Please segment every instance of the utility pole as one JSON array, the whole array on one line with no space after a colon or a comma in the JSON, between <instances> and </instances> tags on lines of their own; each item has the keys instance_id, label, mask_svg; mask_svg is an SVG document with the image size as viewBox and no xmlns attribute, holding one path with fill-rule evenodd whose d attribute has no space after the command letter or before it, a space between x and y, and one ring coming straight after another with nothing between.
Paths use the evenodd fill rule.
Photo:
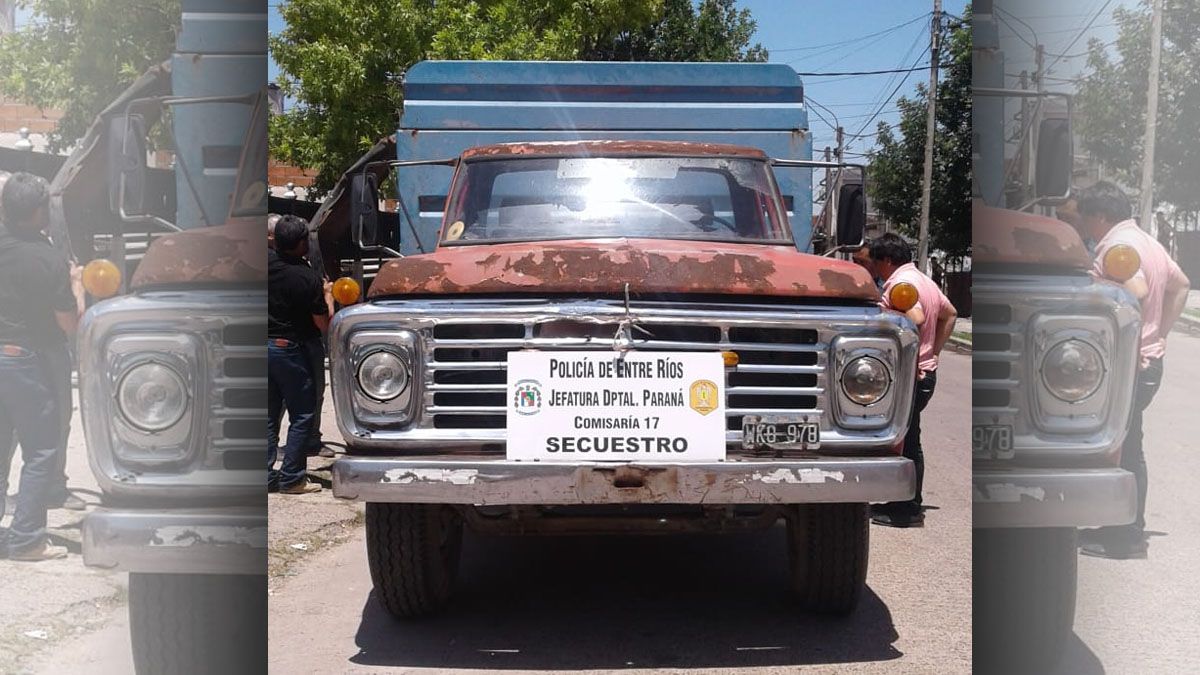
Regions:
<instances>
[{"instance_id":1,"label":"utility pole","mask_svg":"<svg viewBox=\"0 0 1200 675\"><path fill-rule=\"evenodd\" d=\"M1159 77L1161 50L1162 12L1162 0L1153 0L1153 9L1151 31L1151 56L1149 68L1149 84L1145 133L1143 143L1143 161L1140 191L1140 205L1139 214L1141 227L1150 233L1152 219L1154 167L1159 86Z\"/></svg>"},{"instance_id":2,"label":"utility pole","mask_svg":"<svg viewBox=\"0 0 1200 675\"><path fill-rule=\"evenodd\" d=\"M933 169L934 139L936 128L936 100L938 76L941 0L935 0L931 23L931 57L930 80L927 97L927 120L924 168L920 209L918 251L918 267L926 273L928 269L928 250L931 190Z\"/></svg>"}]
</instances>

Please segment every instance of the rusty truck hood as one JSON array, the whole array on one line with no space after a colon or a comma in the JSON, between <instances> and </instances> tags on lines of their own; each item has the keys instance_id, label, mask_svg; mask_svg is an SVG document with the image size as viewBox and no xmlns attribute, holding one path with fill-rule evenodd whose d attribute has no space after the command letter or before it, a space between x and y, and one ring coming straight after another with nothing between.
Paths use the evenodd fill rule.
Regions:
<instances>
[{"instance_id":1,"label":"rusty truck hood","mask_svg":"<svg viewBox=\"0 0 1200 675\"><path fill-rule=\"evenodd\" d=\"M973 250L974 262L982 264L1023 264L1057 266L1076 268L1090 268L1092 260L1080 236L1071 225L1053 218L1012 210L977 205L973 206L972 221Z\"/></svg>"},{"instance_id":2,"label":"rusty truck hood","mask_svg":"<svg viewBox=\"0 0 1200 675\"><path fill-rule=\"evenodd\" d=\"M174 285L217 284L263 284L267 274L267 261L264 218L233 219L226 225L175 233L161 237L152 243L131 279L130 286L131 290Z\"/></svg>"},{"instance_id":3,"label":"rusty truck hood","mask_svg":"<svg viewBox=\"0 0 1200 675\"><path fill-rule=\"evenodd\" d=\"M574 293L615 294L623 292L627 283L633 293L740 295L823 298L876 301L879 293L865 270L850 262L805 254L785 246L646 239L617 238L441 247L437 252L392 260L382 267L369 292L369 298L413 294Z\"/></svg>"}]
</instances>

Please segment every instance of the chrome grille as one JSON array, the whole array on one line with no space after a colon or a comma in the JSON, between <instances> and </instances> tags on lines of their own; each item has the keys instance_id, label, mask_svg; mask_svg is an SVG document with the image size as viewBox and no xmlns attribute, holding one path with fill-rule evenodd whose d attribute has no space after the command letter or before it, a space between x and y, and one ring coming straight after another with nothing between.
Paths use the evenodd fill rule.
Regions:
<instances>
[{"instance_id":1,"label":"chrome grille","mask_svg":"<svg viewBox=\"0 0 1200 675\"><path fill-rule=\"evenodd\" d=\"M1021 363L1024 332L1024 324L1015 320L1012 305L998 304L978 304L973 307L973 356L972 360L973 380L973 407L977 410L1003 410L1011 413L1020 379L1018 369Z\"/></svg>"},{"instance_id":2,"label":"chrome grille","mask_svg":"<svg viewBox=\"0 0 1200 675\"><path fill-rule=\"evenodd\" d=\"M266 325L260 318L247 318L229 323L222 329L219 338L211 341L210 363L214 364L214 385L210 399L210 452L215 455L209 459L215 465L228 470L263 470L262 440L266 425L267 378Z\"/></svg>"},{"instance_id":3,"label":"chrome grille","mask_svg":"<svg viewBox=\"0 0 1200 675\"><path fill-rule=\"evenodd\" d=\"M566 320L532 324L469 324L441 323L429 331L425 364L425 417L420 424L437 429L505 429L506 418L506 371L508 353L529 347L545 350L610 350L618 323L583 323ZM707 322L647 323L646 334L634 338L636 351L735 351L739 356L738 366L726 368L728 442L739 442L742 416L761 412L822 414L824 409L826 348L817 330L804 328L762 328Z\"/></svg>"}]
</instances>

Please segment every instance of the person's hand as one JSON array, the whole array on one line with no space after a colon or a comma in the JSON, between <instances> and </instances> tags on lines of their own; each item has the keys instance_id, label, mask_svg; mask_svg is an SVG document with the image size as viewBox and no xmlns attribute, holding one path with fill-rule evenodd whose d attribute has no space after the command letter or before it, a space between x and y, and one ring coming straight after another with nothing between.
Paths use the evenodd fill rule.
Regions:
<instances>
[{"instance_id":1,"label":"person's hand","mask_svg":"<svg viewBox=\"0 0 1200 675\"><path fill-rule=\"evenodd\" d=\"M83 267L79 266L73 259L69 264L69 272L72 283L82 283L82 279Z\"/></svg>"},{"instance_id":2,"label":"person's hand","mask_svg":"<svg viewBox=\"0 0 1200 675\"><path fill-rule=\"evenodd\" d=\"M326 279L323 284L323 292L327 295L332 294L333 282Z\"/></svg>"}]
</instances>

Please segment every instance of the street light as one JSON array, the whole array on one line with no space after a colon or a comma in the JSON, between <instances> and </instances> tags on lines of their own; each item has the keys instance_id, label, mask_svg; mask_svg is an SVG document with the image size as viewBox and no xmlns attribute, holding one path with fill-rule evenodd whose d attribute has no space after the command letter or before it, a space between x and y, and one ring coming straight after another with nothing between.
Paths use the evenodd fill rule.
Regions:
<instances>
[{"instance_id":1,"label":"street light","mask_svg":"<svg viewBox=\"0 0 1200 675\"><path fill-rule=\"evenodd\" d=\"M19 139L14 146L15 149L23 151L32 151L34 146L29 137L30 135L30 130L26 127L21 127L18 131Z\"/></svg>"}]
</instances>

